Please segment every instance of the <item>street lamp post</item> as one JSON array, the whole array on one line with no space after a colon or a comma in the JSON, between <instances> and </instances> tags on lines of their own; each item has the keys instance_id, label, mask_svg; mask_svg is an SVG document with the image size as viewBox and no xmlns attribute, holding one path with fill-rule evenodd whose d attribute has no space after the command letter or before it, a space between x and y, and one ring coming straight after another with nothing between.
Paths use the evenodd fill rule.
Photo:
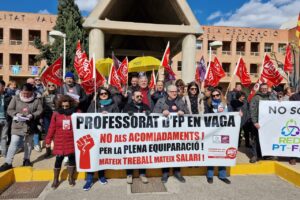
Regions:
<instances>
[{"instance_id":1,"label":"street lamp post","mask_svg":"<svg viewBox=\"0 0 300 200\"><path fill-rule=\"evenodd\" d=\"M64 42L63 47L63 80L65 80L66 68L66 34L56 30L52 30L54 31L50 31L49 35L51 36L58 37L62 37L63 39L63 44Z\"/></svg>"},{"instance_id":2,"label":"street lamp post","mask_svg":"<svg viewBox=\"0 0 300 200\"><path fill-rule=\"evenodd\" d=\"M206 71L205 78L206 79L207 77L211 62L212 58L212 47L214 47L218 48L222 46L223 45L222 41L216 41L209 43L209 63L208 67Z\"/></svg>"}]
</instances>

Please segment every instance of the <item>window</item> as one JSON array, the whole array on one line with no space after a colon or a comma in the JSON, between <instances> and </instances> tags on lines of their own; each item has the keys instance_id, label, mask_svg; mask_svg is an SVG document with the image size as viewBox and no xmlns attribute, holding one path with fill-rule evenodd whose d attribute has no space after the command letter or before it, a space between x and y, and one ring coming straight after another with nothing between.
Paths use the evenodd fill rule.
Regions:
<instances>
[{"instance_id":1,"label":"window","mask_svg":"<svg viewBox=\"0 0 300 200\"><path fill-rule=\"evenodd\" d=\"M231 55L231 42L229 41L224 41L223 43L222 50L222 54L225 55Z\"/></svg>"},{"instance_id":2,"label":"window","mask_svg":"<svg viewBox=\"0 0 300 200\"><path fill-rule=\"evenodd\" d=\"M285 54L286 50L286 46L288 46L284 43L279 43L278 46L278 52L284 54Z\"/></svg>"},{"instance_id":3,"label":"window","mask_svg":"<svg viewBox=\"0 0 300 200\"><path fill-rule=\"evenodd\" d=\"M273 43L265 43L264 52L272 52L273 50Z\"/></svg>"},{"instance_id":4,"label":"window","mask_svg":"<svg viewBox=\"0 0 300 200\"><path fill-rule=\"evenodd\" d=\"M239 55L245 55L245 47L246 43L244 42L237 42L236 47L236 54Z\"/></svg>"},{"instance_id":5,"label":"window","mask_svg":"<svg viewBox=\"0 0 300 200\"><path fill-rule=\"evenodd\" d=\"M3 28L0 28L0 44L4 43L3 42Z\"/></svg>"},{"instance_id":6,"label":"window","mask_svg":"<svg viewBox=\"0 0 300 200\"><path fill-rule=\"evenodd\" d=\"M18 65L21 66L22 64L22 54L10 54L10 66L14 65Z\"/></svg>"},{"instance_id":7,"label":"window","mask_svg":"<svg viewBox=\"0 0 300 200\"><path fill-rule=\"evenodd\" d=\"M177 71L182 71L182 61L178 61L177 64Z\"/></svg>"},{"instance_id":8,"label":"window","mask_svg":"<svg viewBox=\"0 0 300 200\"><path fill-rule=\"evenodd\" d=\"M230 73L230 67L231 63L222 63L222 66L225 72L228 74Z\"/></svg>"},{"instance_id":9,"label":"window","mask_svg":"<svg viewBox=\"0 0 300 200\"><path fill-rule=\"evenodd\" d=\"M37 55L29 55L28 58L28 66L36 66L37 65L36 62L37 64L35 57Z\"/></svg>"},{"instance_id":10,"label":"window","mask_svg":"<svg viewBox=\"0 0 300 200\"><path fill-rule=\"evenodd\" d=\"M0 53L0 68L4 67L3 66L3 53Z\"/></svg>"},{"instance_id":11,"label":"window","mask_svg":"<svg viewBox=\"0 0 300 200\"><path fill-rule=\"evenodd\" d=\"M254 56L259 56L259 43L255 42L251 42L251 55Z\"/></svg>"},{"instance_id":12,"label":"window","mask_svg":"<svg viewBox=\"0 0 300 200\"><path fill-rule=\"evenodd\" d=\"M38 38L40 39L41 37L41 31L37 30L29 30L29 44L32 45L34 44L34 40Z\"/></svg>"},{"instance_id":13,"label":"window","mask_svg":"<svg viewBox=\"0 0 300 200\"><path fill-rule=\"evenodd\" d=\"M22 29L10 29L10 45L21 45L22 43Z\"/></svg>"},{"instance_id":14,"label":"window","mask_svg":"<svg viewBox=\"0 0 300 200\"><path fill-rule=\"evenodd\" d=\"M250 74L254 75L258 73L258 64L250 64Z\"/></svg>"},{"instance_id":15,"label":"window","mask_svg":"<svg viewBox=\"0 0 300 200\"><path fill-rule=\"evenodd\" d=\"M196 40L196 49L201 50L203 46L203 41L201 40Z\"/></svg>"}]
</instances>

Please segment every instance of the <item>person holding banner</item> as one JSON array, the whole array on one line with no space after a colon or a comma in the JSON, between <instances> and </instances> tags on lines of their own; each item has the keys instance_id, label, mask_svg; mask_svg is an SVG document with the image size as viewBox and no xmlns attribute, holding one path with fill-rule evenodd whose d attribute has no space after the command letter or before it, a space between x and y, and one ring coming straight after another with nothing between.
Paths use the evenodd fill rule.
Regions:
<instances>
[{"instance_id":1,"label":"person holding banner","mask_svg":"<svg viewBox=\"0 0 300 200\"><path fill-rule=\"evenodd\" d=\"M143 99L142 97L142 102L148 106L152 111L154 107L154 103L151 97L151 96L154 92L154 90L150 90L148 86L148 80L147 76L143 75L139 77L139 86L140 90L138 90L142 93Z\"/></svg>"},{"instance_id":2,"label":"person holding banner","mask_svg":"<svg viewBox=\"0 0 300 200\"><path fill-rule=\"evenodd\" d=\"M73 73L71 72L67 72L65 76L65 82L62 86L57 89L57 90L58 99L60 95L68 95L74 99L78 104L78 109L79 109L83 112L85 112L87 110L88 106L86 105L88 99L86 94L81 86L75 82L75 77Z\"/></svg>"},{"instance_id":3,"label":"person holding banner","mask_svg":"<svg viewBox=\"0 0 300 200\"><path fill-rule=\"evenodd\" d=\"M266 101L268 101L275 100L273 95L267 91L270 89L266 83L262 83L259 88L259 90L252 99L250 103L250 113L252 121L254 125L254 127L251 133L252 141L252 152L253 156L251 157L249 162L252 163L258 162L257 161L257 160L262 158L261 150L259 140L259 136L258 131L260 127L259 122L258 124L259 108L259 102L263 100Z\"/></svg>"},{"instance_id":4,"label":"person holding banner","mask_svg":"<svg viewBox=\"0 0 300 200\"><path fill-rule=\"evenodd\" d=\"M75 185L75 181L74 177L76 165L75 158L75 153L74 138L71 121L71 115L76 112L78 112L77 105L76 101L67 95L62 95L56 103L57 112L53 112L49 129L47 136L45 140L46 148L50 147L52 140L54 141L54 145L53 154L56 155L56 159L54 167L54 179L51 187L55 189L59 184L59 175L61 170L61 166L64 158L66 155L68 158L68 164L67 168L69 177L68 178L69 185L73 186Z\"/></svg>"},{"instance_id":5,"label":"person holding banner","mask_svg":"<svg viewBox=\"0 0 300 200\"><path fill-rule=\"evenodd\" d=\"M104 114L111 113L118 113L119 111L118 105L113 101L112 96L109 90L103 87L102 87L98 89L96 98L96 102L92 101L91 105L89 107L87 112L90 113L100 113ZM86 191L90 190L94 182L93 183L94 172L87 172L86 181L85 185L83 186L83 190ZM104 185L108 183L105 177L105 173L104 170L100 170L99 172L98 170L98 177L100 184Z\"/></svg>"},{"instance_id":6,"label":"person holding banner","mask_svg":"<svg viewBox=\"0 0 300 200\"><path fill-rule=\"evenodd\" d=\"M211 94L211 96L207 101L205 105L205 113L217 113L228 112L227 104L223 94L222 94L221 90L218 89L214 89ZM231 182L227 177L226 171L226 167L222 166L219 166L218 169L218 176L220 180L227 184L230 184ZM213 182L214 168L213 166L209 166L208 168L207 166L207 182L210 184L214 183Z\"/></svg>"},{"instance_id":7,"label":"person holding banner","mask_svg":"<svg viewBox=\"0 0 300 200\"><path fill-rule=\"evenodd\" d=\"M159 99L154 108L153 113L161 113L166 117L168 117L170 113L176 113L179 115L190 114L189 111L181 97L178 96L178 88L174 85L169 85L167 89L167 96ZM182 176L180 172L180 168L175 167L177 168L173 168L173 173L175 178L179 181L183 183L185 182L185 180L183 176ZM161 180L164 184L168 181L170 168L163 168L162 171L163 174Z\"/></svg>"},{"instance_id":8,"label":"person holding banner","mask_svg":"<svg viewBox=\"0 0 300 200\"><path fill-rule=\"evenodd\" d=\"M188 89L187 87L188 94L183 97L183 99L187 106L189 110L189 113L194 114L199 114L204 113L204 104L203 97L204 97L200 91L198 84L196 82L192 82L188 84Z\"/></svg>"},{"instance_id":9,"label":"person holding banner","mask_svg":"<svg viewBox=\"0 0 300 200\"><path fill-rule=\"evenodd\" d=\"M125 108L123 109L123 113L127 113L131 116L135 113L144 113L148 116L151 112L149 106L143 103L142 101L143 97L142 92L138 91L133 91L132 96L132 100L130 103L126 104ZM144 184L148 183L148 180L146 176L146 169L139 169L139 176L141 180ZM133 170L126 170L127 176L127 182L128 184L132 184L133 182L132 180Z\"/></svg>"}]
</instances>

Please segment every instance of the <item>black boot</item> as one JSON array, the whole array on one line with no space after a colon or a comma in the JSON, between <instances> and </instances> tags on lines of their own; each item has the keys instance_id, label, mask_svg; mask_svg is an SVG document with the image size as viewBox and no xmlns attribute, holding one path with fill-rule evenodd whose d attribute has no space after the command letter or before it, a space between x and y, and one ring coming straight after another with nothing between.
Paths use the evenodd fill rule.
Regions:
<instances>
[{"instance_id":1,"label":"black boot","mask_svg":"<svg viewBox=\"0 0 300 200\"><path fill-rule=\"evenodd\" d=\"M12 169L12 165L7 163L4 163L0 168L0 172L2 172L6 171L10 169Z\"/></svg>"},{"instance_id":2,"label":"black boot","mask_svg":"<svg viewBox=\"0 0 300 200\"><path fill-rule=\"evenodd\" d=\"M55 189L58 187L59 183L59 178L60 170L62 169L58 168L54 168L54 178L53 182L51 186L54 190Z\"/></svg>"},{"instance_id":3,"label":"black boot","mask_svg":"<svg viewBox=\"0 0 300 200\"><path fill-rule=\"evenodd\" d=\"M46 147L46 153L44 155L44 159L49 159L51 156L51 148L50 147Z\"/></svg>"},{"instance_id":4,"label":"black boot","mask_svg":"<svg viewBox=\"0 0 300 200\"><path fill-rule=\"evenodd\" d=\"M24 159L23 164L23 166L31 166L31 163L29 159Z\"/></svg>"},{"instance_id":5,"label":"black boot","mask_svg":"<svg viewBox=\"0 0 300 200\"><path fill-rule=\"evenodd\" d=\"M69 177L68 175L68 177L69 185L74 186L75 184L74 173L75 175L75 166L68 166L67 168Z\"/></svg>"}]
</instances>

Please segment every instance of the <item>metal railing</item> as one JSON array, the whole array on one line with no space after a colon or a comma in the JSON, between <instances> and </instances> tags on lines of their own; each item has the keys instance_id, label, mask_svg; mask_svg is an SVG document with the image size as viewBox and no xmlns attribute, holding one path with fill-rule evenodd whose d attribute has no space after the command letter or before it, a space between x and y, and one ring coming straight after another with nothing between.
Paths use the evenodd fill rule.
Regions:
<instances>
[{"instance_id":1,"label":"metal railing","mask_svg":"<svg viewBox=\"0 0 300 200\"><path fill-rule=\"evenodd\" d=\"M10 40L10 45L21 45L22 44L22 40Z\"/></svg>"},{"instance_id":2,"label":"metal railing","mask_svg":"<svg viewBox=\"0 0 300 200\"><path fill-rule=\"evenodd\" d=\"M231 51L222 51L222 54L225 55L231 55Z\"/></svg>"},{"instance_id":3,"label":"metal railing","mask_svg":"<svg viewBox=\"0 0 300 200\"><path fill-rule=\"evenodd\" d=\"M236 55L240 55L244 56L245 55L245 51L236 51Z\"/></svg>"},{"instance_id":4,"label":"metal railing","mask_svg":"<svg viewBox=\"0 0 300 200\"><path fill-rule=\"evenodd\" d=\"M34 46L34 41L29 41L29 45Z\"/></svg>"},{"instance_id":5,"label":"metal railing","mask_svg":"<svg viewBox=\"0 0 300 200\"><path fill-rule=\"evenodd\" d=\"M258 77L258 73L250 73L250 75L257 78Z\"/></svg>"},{"instance_id":6,"label":"metal railing","mask_svg":"<svg viewBox=\"0 0 300 200\"><path fill-rule=\"evenodd\" d=\"M259 56L259 52L251 52L251 54L249 55L254 56Z\"/></svg>"}]
</instances>

